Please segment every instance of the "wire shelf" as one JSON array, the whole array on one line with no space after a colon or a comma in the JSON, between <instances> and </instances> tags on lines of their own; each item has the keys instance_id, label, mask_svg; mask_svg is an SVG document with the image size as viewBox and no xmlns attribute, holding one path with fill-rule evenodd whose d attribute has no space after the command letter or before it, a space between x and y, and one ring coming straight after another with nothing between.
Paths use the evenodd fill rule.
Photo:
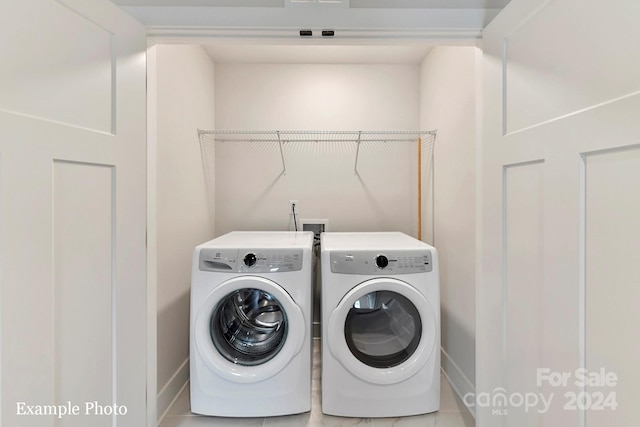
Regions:
<instances>
[{"instance_id":1,"label":"wire shelf","mask_svg":"<svg viewBox=\"0 0 640 427\"><path fill-rule=\"evenodd\" d=\"M279 144L280 152L284 174L286 174L286 163L282 144L297 142L331 143L346 142L351 142L357 145L354 167L354 172L358 174L358 160L361 143L374 142L409 142L416 143L419 139L425 142L435 142L436 130L424 131L305 131L287 130L281 131L277 130L263 131L229 130L202 130L198 129L199 140L203 146L207 144L234 142L271 142Z\"/></svg>"},{"instance_id":2,"label":"wire shelf","mask_svg":"<svg viewBox=\"0 0 640 427\"><path fill-rule=\"evenodd\" d=\"M419 138L431 135L435 136L436 130L428 131L293 131L289 130L281 131L242 131L224 130L220 131L214 130L197 130L201 139L218 142L334 142L386 142L409 141L415 142Z\"/></svg>"}]
</instances>

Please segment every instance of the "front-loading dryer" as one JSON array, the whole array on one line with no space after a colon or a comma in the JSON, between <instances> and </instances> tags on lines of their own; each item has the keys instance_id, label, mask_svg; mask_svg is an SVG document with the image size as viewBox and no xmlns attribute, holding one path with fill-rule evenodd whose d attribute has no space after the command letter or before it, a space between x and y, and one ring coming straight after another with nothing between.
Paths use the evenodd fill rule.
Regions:
<instances>
[{"instance_id":1,"label":"front-loading dryer","mask_svg":"<svg viewBox=\"0 0 640 427\"><path fill-rule=\"evenodd\" d=\"M309 411L311 407L312 254L313 232L232 232L196 247L193 258L190 325L190 377L191 411L198 414L233 417L259 417L292 414Z\"/></svg>"},{"instance_id":2,"label":"front-loading dryer","mask_svg":"<svg viewBox=\"0 0 640 427\"><path fill-rule=\"evenodd\" d=\"M384 232L380 233L324 233L321 238L322 308L322 410L325 414L353 417L395 417L433 412L439 410L440 390L440 318L438 258L436 248L402 233Z\"/></svg>"}]
</instances>

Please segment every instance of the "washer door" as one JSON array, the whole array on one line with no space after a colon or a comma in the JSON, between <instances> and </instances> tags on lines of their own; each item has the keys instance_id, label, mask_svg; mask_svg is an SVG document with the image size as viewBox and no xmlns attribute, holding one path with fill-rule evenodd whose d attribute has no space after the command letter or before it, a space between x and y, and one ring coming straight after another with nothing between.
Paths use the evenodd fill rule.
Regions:
<instances>
[{"instance_id":1,"label":"washer door","mask_svg":"<svg viewBox=\"0 0 640 427\"><path fill-rule=\"evenodd\" d=\"M391 384L400 382L414 375L432 356L436 341L436 318L434 310L428 300L413 287L404 282L389 278L378 278L361 283L345 295L329 317L328 337L329 349L333 355L347 370L360 379L375 384Z\"/></svg>"},{"instance_id":2,"label":"washer door","mask_svg":"<svg viewBox=\"0 0 640 427\"><path fill-rule=\"evenodd\" d=\"M232 278L218 286L208 295L196 314L194 329L194 337L197 351L208 366L218 375L230 381L242 383L258 382L271 377L281 371L301 349L305 335L305 320L301 310L286 291L276 283L265 278L250 276Z\"/></svg>"}]
</instances>

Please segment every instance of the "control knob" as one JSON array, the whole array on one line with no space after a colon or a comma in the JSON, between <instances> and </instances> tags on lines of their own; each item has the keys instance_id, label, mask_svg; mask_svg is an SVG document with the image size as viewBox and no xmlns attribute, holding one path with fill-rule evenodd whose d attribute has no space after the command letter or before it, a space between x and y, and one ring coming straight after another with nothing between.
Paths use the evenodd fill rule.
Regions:
<instances>
[{"instance_id":1,"label":"control knob","mask_svg":"<svg viewBox=\"0 0 640 427\"><path fill-rule=\"evenodd\" d=\"M378 255L375 259L376 265L380 268L382 269L388 266L389 262L388 258L384 255Z\"/></svg>"},{"instance_id":2,"label":"control knob","mask_svg":"<svg viewBox=\"0 0 640 427\"><path fill-rule=\"evenodd\" d=\"M251 267L255 265L257 261L257 256L253 253L249 253L244 257L243 261L244 263L247 267Z\"/></svg>"}]
</instances>

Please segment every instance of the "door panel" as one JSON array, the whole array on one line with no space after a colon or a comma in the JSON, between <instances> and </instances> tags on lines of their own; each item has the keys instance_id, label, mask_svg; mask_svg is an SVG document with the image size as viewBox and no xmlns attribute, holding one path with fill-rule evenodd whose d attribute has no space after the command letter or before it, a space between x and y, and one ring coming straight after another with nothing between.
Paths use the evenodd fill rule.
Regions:
<instances>
[{"instance_id":1,"label":"door panel","mask_svg":"<svg viewBox=\"0 0 640 427\"><path fill-rule=\"evenodd\" d=\"M607 150L603 152L587 153L584 157L584 203L586 226L585 254L586 258L585 287L586 307L586 368L592 371L614 366L618 380L615 389L619 411L590 411L586 416L586 425L640 425L640 413L630 410L636 401L640 372L638 368L638 356L640 352L640 342L630 337L629 332L637 329L637 315L640 298L640 263L638 263L640 250L640 222L638 218L638 191L640 187L640 145L624 150ZM604 391L602 387L592 386L585 389L590 395Z\"/></svg>"},{"instance_id":2,"label":"door panel","mask_svg":"<svg viewBox=\"0 0 640 427\"><path fill-rule=\"evenodd\" d=\"M9 426L145 426L146 411L145 158L145 62L146 40L144 28L106 0L58 0L11 1L2 8L0 34L6 45L0 51L0 90L3 94L0 106L0 321L2 329L0 368L1 424ZM30 406L66 404L79 406L78 416L21 415L17 403ZM114 405L126 406L126 416L98 415L90 406L93 401L104 408Z\"/></svg>"},{"instance_id":3,"label":"door panel","mask_svg":"<svg viewBox=\"0 0 640 427\"><path fill-rule=\"evenodd\" d=\"M54 250L53 271L53 308L55 377L54 394L74 402L84 402L89 395L92 400L108 402L112 400L114 367L113 353L116 348L113 341L117 334L113 329L114 296L115 292L113 251L115 244L113 209L114 192L112 183L115 177L113 167L91 164L53 161L53 246ZM73 418L73 424L109 425L110 419L95 420L93 416L82 414Z\"/></svg>"},{"instance_id":4,"label":"door panel","mask_svg":"<svg viewBox=\"0 0 640 427\"><path fill-rule=\"evenodd\" d=\"M505 343L506 352L511 362L516 359L519 363L510 363L505 360L506 390L514 390L535 387L535 370L540 364L540 341L541 327L538 315L541 309L543 294L540 286L544 273L543 267L544 199L544 162L535 161L522 164L508 165L504 166L504 181L503 196L505 223L504 238L505 264L505 319L506 330ZM531 417L520 408L512 408L509 415L510 425L521 427L535 426L536 417Z\"/></svg>"},{"instance_id":5,"label":"door panel","mask_svg":"<svg viewBox=\"0 0 640 427\"><path fill-rule=\"evenodd\" d=\"M625 16L619 16L620 2L616 5L596 0L575 1L569 0L544 1L542 7L504 37L505 98L506 132L511 133L591 107L640 90L640 80L634 70L638 63L637 55L630 55L625 49L609 48L618 45L620 39L634 39L634 43L640 42L637 31L631 33L627 30L634 26L640 11L640 2L624 2ZM593 49L599 49L598 54L593 54Z\"/></svg>"},{"instance_id":6,"label":"door panel","mask_svg":"<svg viewBox=\"0 0 640 427\"><path fill-rule=\"evenodd\" d=\"M638 16L637 5L621 0L604 3L594 0L575 2L567 0L513 0L484 31L484 122L482 186L482 280L477 291L477 396L504 388L508 396L519 393L555 394L548 410L540 404L528 412L521 406L509 404L503 409L477 402L477 426L512 426L598 425L617 418L622 425L638 416L630 405L621 404L634 396L626 385L638 383L632 361L640 359L640 349L629 341L624 328L640 323L636 308L640 302L634 283L638 283L638 240L635 236L640 209L637 158L640 130L637 114L640 109L640 57L631 54L640 39L640 29L628 15ZM600 392L616 392L619 404L616 410L597 411L570 405L570 397L584 391L574 370L583 367L615 373L621 378L616 386L599 388ZM555 386L547 380L538 381L538 368L569 375L565 384Z\"/></svg>"},{"instance_id":7,"label":"door panel","mask_svg":"<svg viewBox=\"0 0 640 427\"><path fill-rule=\"evenodd\" d=\"M82 10L67 5L65 1L40 1L36 2L24 2L11 13L3 13L0 19L4 37L12 42L3 47L5 56L13 60L4 63L0 71L0 91L3 95L0 106L3 110L43 119L104 132L112 133L112 104L115 93L115 38L109 30L83 14ZM26 20L16 19L16 14L26 17ZM46 46L46 53L41 52Z\"/></svg>"}]
</instances>

